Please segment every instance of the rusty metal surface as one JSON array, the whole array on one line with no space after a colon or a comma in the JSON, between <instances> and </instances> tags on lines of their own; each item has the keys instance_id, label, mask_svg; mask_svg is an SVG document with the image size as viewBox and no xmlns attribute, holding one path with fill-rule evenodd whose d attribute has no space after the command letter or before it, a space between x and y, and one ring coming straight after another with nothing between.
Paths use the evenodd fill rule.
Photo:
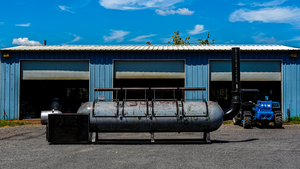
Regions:
<instances>
[{"instance_id":1,"label":"rusty metal surface","mask_svg":"<svg viewBox=\"0 0 300 169\"><path fill-rule=\"evenodd\" d=\"M152 105L153 106L149 106L149 112L153 112L155 117L162 116L172 116L176 117L177 115L177 103L174 101L155 101L148 103Z\"/></svg>"},{"instance_id":2,"label":"rusty metal surface","mask_svg":"<svg viewBox=\"0 0 300 169\"><path fill-rule=\"evenodd\" d=\"M171 117L158 117L160 116L152 117L148 116L142 117L124 117L120 118L120 116L110 117L93 117L92 113L93 102L89 102L82 105L79 109L77 113L90 113L90 121L92 126L96 126L99 132L152 132L193 132L214 131L218 129L222 125L223 119L223 111L220 106L216 103L211 101L207 101L208 109L209 116L201 117L183 117L181 118L177 116ZM97 104L96 102L94 112L98 111ZM132 106L137 108L132 108L132 112L134 110L138 110L138 106ZM200 112L206 111L206 107L204 110L199 109ZM169 104L173 106L172 101ZM116 105L110 104L112 107ZM204 103L198 102L202 105ZM140 104L139 102L139 106L143 106ZM102 103L107 103L106 101ZM169 112L176 113L171 111Z\"/></svg>"},{"instance_id":3,"label":"rusty metal surface","mask_svg":"<svg viewBox=\"0 0 300 169\"><path fill-rule=\"evenodd\" d=\"M143 101L127 101L125 102L124 103L124 114L125 118L127 116L146 116L147 114L147 102Z\"/></svg>"},{"instance_id":4,"label":"rusty metal surface","mask_svg":"<svg viewBox=\"0 0 300 169\"><path fill-rule=\"evenodd\" d=\"M207 116L208 114L206 107L206 106L205 102L193 101L185 101L181 103L183 104L182 108L183 106L183 111L185 116Z\"/></svg>"},{"instance_id":5,"label":"rusty metal surface","mask_svg":"<svg viewBox=\"0 0 300 169\"><path fill-rule=\"evenodd\" d=\"M118 106L119 108L118 102L96 102L94 106L94 107L90 108L91 110L94 109L94 114L92 115L97 116L117 116L118 114Z\"/></svg>"}]
</instances>

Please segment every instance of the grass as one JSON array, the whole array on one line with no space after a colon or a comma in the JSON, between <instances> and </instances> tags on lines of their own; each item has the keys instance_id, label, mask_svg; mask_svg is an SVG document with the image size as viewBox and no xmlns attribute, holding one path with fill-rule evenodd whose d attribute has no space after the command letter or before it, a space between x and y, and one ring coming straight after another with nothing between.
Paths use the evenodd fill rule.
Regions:
<instances>
[{"instance_id":1,"label":"grass","mask_svg":"<svg viewBox=\"0 0 300 169\"><path fill-rule=\"evenodd\" d=\"M5 127L16 126L25 125L29 123L27 122L18 122L11 120L0 120L0 127Z\"/></svg>"},{"instance_id":2,"label":"grass","mask_svg":"<svg viewBox=\"0 0 300 169\"><path fill-rule=\"evenodd\" d=\"M223 124L233 124L232 120L226 120L228 121L223 121Z\"/></svg>"},{"instance_id":3,"label":"grass","mask_svg":"<svg viewBox=\"0 0 300 169\"><path fill-rule=\"evenodd\" d=\"M290 123L295 124L300 124L300 116L295 116L290 118Z\"/></svg>"}]
</instances>

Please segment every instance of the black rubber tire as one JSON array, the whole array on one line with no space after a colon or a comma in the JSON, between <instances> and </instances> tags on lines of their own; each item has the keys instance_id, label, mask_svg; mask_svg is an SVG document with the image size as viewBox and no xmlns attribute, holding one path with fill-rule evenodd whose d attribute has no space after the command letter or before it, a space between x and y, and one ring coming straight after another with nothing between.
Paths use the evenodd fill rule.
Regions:
<instances>
[{"instance_id":1,"label":"black rubber tire","mask_svg":"<svg viewBox=\"0 0 300 169\"><path fill-rule=\"evenodd\" d=\"M233 124L236 125L240 125L241 121L242 120L238 120L236 116L234 117L233 118Z\"/></svg>"},{"instance_id":2,"label":"black rubber tire","mask_svg":"<svg viewBox=\"0 0 300 169\"><path fill-rule=\"evenodd\" d=\"M250 120L252 120L251 116L246 116L244 115L243 123L243 127L246 128L251 128L252 121Z\"/></svg>"},{"instance_id":3,"label":"black rubber tire","mask_svg":"<svg viewBox=\"0 0 300 169\"><path fill-rule=\"evenodd\" d=\"M282 128L282 116L280 115L275 115L275 119L274 126L277 128Z\"/></svg>"}]
</instances>

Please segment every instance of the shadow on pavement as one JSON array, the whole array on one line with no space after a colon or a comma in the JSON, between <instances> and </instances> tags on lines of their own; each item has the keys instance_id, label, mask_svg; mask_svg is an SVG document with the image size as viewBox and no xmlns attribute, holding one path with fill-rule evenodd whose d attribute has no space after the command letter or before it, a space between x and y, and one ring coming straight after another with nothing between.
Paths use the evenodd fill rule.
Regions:
<instances>
[{"instance_id":1,"label":"shadow on pavement","mask_svg":"<svg viewBox=\"0 0 300 169\"><path fill-rule=\"evenodd\" d=\"M243 142L247 142L259 140L260 139L246 139L248 140L244 140L232 141L218 140L212 140L212 143L232 143Z\"/></svg>"},{"instance_id":2,"label":"shadow on pavement","mask_svg":"<svg viewBox=\"0 0 300 169\"><path fill-rule=\"evenodd\" d=\"M127 144L131 145L135 145L154 144L158 144L156 145L163 144L170 144L168 145L177 144L211 144L206 142L202 139L156 139L155 142L151 142L151 140L149 139L101 139L92 144L98 144L113 145L118 144L123 145ZM212 140L211 143L227 143L244 142L248 142L257 140L259 139L247 139L249 140L232 141L216 140ZM60 143L51 143L51 145L57 145Z\"/></svg>"},{"instance_id":3,"label":"shadow on pavement","mask_svg":"<svg viewBox=\"0 0 300 169\"><path fill-rule=\"evenodd\" d=\"M36 134L37 133L31 132L27 132L25 133L15 134L7 137L1 138L0 139L1 140L24 140L33 139L39 137L43 135L45 135L45 133L44 133L37 135ZM13 139L16 137L21 137L23 138ZM27 135L29 134L33 134L35 135L29 136Z\"/></svg>"}]
</instances>

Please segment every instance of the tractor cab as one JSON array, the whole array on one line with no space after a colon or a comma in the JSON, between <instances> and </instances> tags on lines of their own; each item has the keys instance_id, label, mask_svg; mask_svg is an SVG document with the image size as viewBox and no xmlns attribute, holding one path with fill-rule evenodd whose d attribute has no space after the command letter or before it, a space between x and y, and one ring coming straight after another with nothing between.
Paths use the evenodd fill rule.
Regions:
<instances>
[{"instance_id":1,"label":"tractor cab","mask_svg":"<svg viewBox=\"0 0 300 169\"><path fill-rule=\"evenodd\" d=\"M242 102L239 113L233 118L233 123L236 125L240 125L243 120L244 114L246 112L251 112L254 107L255 107L257 100L257 99L259 95L259 90L257 89L241 89L241 102Z\"/></svg>"}]
</instances>

